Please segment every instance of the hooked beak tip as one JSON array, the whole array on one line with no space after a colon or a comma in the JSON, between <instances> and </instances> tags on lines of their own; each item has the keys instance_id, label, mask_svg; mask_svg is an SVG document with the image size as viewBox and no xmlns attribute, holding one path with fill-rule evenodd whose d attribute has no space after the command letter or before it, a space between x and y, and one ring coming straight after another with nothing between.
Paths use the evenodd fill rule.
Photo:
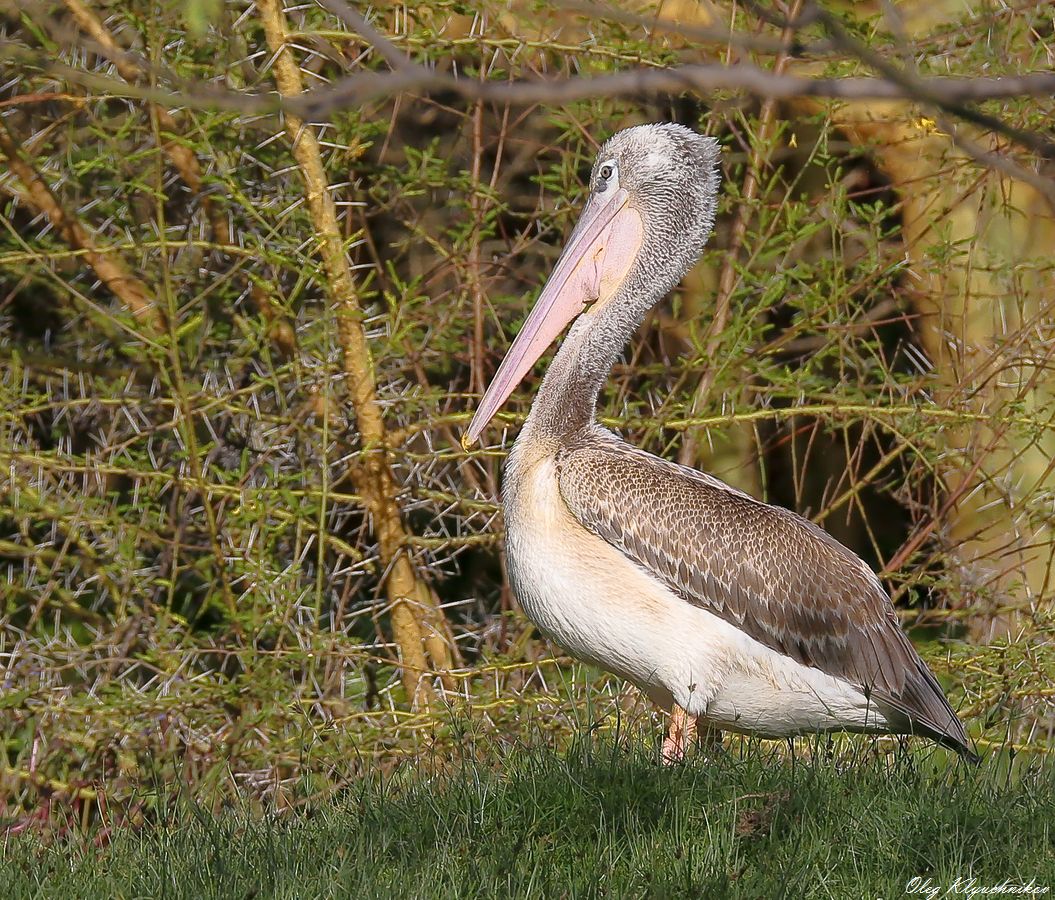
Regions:
<instances>
[{"instance_id":1,"label":"hooked beak tip","mask_svg":"<svg viewBox=\"0 0 1055 900\"><path fill-rule=\"evenodd\" d=\"M460 440L460 444L463 451L467 453L471 451L477 440L467 431L462 434Z\"/></svg>"}]
</instances>

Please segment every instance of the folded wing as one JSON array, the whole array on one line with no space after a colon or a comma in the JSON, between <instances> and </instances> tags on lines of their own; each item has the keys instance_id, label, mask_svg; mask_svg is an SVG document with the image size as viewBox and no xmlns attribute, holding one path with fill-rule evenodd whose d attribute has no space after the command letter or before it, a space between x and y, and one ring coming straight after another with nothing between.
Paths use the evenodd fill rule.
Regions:
<instances>
[{"instance_id":1,"label":"folded wing","mask_svg":"<svg viewBox=\"0 0 1055 900\"><path fill-rule=\"evenodd\" d=\"M971 757L966 735L936 680L901 629L893 605L874 573L863 561L821 529L790 511L764 504L703 473L670 463L623 443L599 429L569 445L557 456L561 496L580 523L665 583L677 595L716 614L771 649L854 684L906 716L913 729Z\"/></svg>"}]
</instances>

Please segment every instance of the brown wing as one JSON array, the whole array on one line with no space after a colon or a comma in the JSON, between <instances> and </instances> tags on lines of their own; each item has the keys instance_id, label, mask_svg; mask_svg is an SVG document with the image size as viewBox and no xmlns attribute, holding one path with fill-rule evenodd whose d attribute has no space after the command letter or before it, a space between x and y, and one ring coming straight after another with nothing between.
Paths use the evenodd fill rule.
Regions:
<instances>
[{"instance_id":1,"label":"brown wing","mask_svg":"<svg viewBox=\"0 0 1055 900\"><path fill-rule=\"evenodd\" d=\"M702 473L662 460L601 433L591 432L558 455L560 493L573 514L586 527L661 580L678 595L732 623L769 648L859 686L905 714L918 731L968 755L966 734L936 681L901 629L892 603L873 572L862 560L818 527L789 511L762 503Z\"/></svg>"}]
</instances>

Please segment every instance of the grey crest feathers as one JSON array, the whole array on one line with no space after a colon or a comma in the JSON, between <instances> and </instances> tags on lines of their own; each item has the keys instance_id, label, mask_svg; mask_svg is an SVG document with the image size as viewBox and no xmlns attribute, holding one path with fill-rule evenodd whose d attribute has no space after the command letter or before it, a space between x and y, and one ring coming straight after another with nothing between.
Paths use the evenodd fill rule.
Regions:
<instances>
[{"instance_id":1,"label":"grey crest feathers","mask_svg":"<svg viewBox=\"0 0 1055 900\"><path fill-rule=\"evenodd\" d=\"M591 187L597 184L601 167L610 159L618 161L621 186L630 192L632 204L643 214L647 239L641 253L641 262L648 279L646 293L652 305L675 286L698 259L713 228L720 182L721 148L716 140L673 122L632 127L618 133L607 140L599 150L591 177ZM650 265L657 256L665 262L665 266Z\"/></svg>"}]
</instances>

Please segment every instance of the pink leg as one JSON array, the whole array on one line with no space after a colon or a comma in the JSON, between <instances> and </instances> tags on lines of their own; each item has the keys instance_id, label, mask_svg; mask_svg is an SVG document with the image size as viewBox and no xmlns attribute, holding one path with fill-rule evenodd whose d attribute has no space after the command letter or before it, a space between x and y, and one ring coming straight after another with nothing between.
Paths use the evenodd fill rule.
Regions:
<instances>
[{"instance_id":1,"label":"pink leg","mask_svg":"<svg viewBox=\"0 0 1055 900\"><path fill-rule=\"evenodd\" d=\"M696 725L696 719L688 714L680 707L674 704L671 711L671 720L668 732L664 739L662 749L662 760L664 764L669 765L678 763L684 760L688 747L692 740Z\"/></svg>"}]
</instances>

